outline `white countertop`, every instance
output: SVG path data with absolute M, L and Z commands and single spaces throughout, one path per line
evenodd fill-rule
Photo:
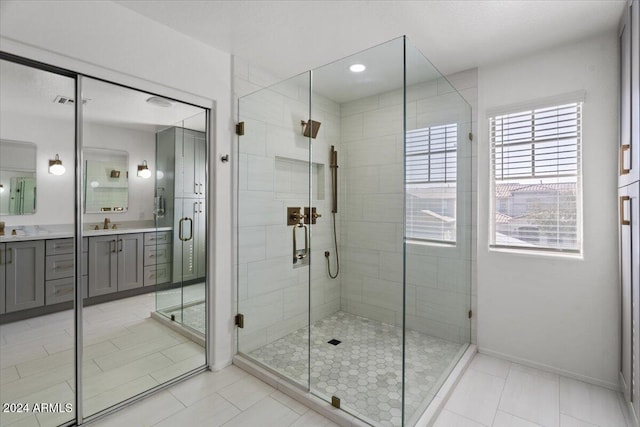
M 70 224 L 65 224 L 61 225 L 49 225 L 41 226 L 37 225 L 23 226 L 5 226 L 5 235 L 0 237 L 0 243 L 48 239 L 70 238 L 74 237 L 74 226 Z M 152 221 L 140 221 L 138 222 L 129 222 L 115 223 L 118 228 L 102 229 L 94 230 L 92 225 L 86 224 L 83 233 L 83 237 L 137 233 L 141 233 L 161 231 L 171 231 L 173 227 L 154 227 Z M 16 230 L 16 235 L 11 234 L 14 229 Z

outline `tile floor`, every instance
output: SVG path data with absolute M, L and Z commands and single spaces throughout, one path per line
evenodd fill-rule
M 632 423 L 627 423 L 619 394 L 610 390 L 477 353 L 433 427 L 631 427 Z M 332 422 L 234 366 L 230 366 L 218 372 L 203 373 L 135 404 L 92 425 L 96 427 L 144 426 L 187 426 L 191 427 L 222 426 L 273 427 L 296 426 L 300 427 L 335 426 Z
M 205 372 L 151 396 L 112 415 L 91 424 L 92 427 L 115 427 L 128 426 L 145 427 L 149 426 L 164 427 L 186 426 L 191 427 L 214 427 L 218 426 L 235 427 L 322 427 L 337 426 L 334 423 L 279 391 L 234 366 L 230 366 L 218 372 Z
M 314 323 L 311 329 L 311 358 L 308 357 L 309 329 L 305 327 L 249 353 L 251 357 L 299 383 L 306 386 L 309 373 L 308 365 L 311 364 L 311 388 L 328 402 L 333 395 L 340 398 L 343 409 L 364 420 L 383 426 L 401 426 L 402 419 L 402 329 L 397 327 L 343 312 L 339 312 L 329 317 Z M 405 366 L 406 383 L 405 404 L 407 420 L 411 418 L 418 410 L 422 413 L 465 350 L 467 346 L 427 335 L 414 331 L 408 331 L 405 342 L 407 358 Z M 333 339 L 341 341 L 337 346 L 327 342 Z
M 149 317 L 149 313 L 155 308 L 155 295 L 152 293 L 84 308 L 84 374 L 85 414 L 94 413 L 204 364 L 205 360 L 204 349 Z M 73 342 L 74 330 L 71 310 L 0 325 L 0 395 L 2 402 L 73 402 L 75 384 Z M 0 413 L 0 426 L 36 426 L 40 427 L 55 426 L 70 419 L 74 414 L 22 414 Z
M 476 354 L 441 413 L 434 427 L 597 427 L 632 427 L 620 393 L 576 380 L 481 354 Z

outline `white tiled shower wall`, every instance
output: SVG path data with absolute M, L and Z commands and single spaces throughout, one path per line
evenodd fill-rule
M 312 321 L 340 310 L 400 326 L 402 319 L 402 206 L 403 200 L 402 153 L 402 95 L 399 90 L 339 105 L 314 93 L 311 116 L 323 124 L 313 144 L 314 179 L 323 175 L 324 187 L 313 187 L 314 205 L 322 215 L 314 229 L 311 239 L 313 267 L 292 268 L 291 227 L 285 226 L 286 206 L 307 206 L 306 188 L 308 184 L 304 162 L 308 162 L 307 140 L 301 134 L 300 121 L 308 115 L 308 75 L 302 75 L 242 100 L 242 118 L 245 122 L 245 135 L 240 141 L 239 169 L 243 175 L 239 177 L 239 243 L 240 247 L 238 300 L 245 317 L 245 329 L 241 331 L 239 350 L 245 353 L 307 324 L 307 276 L 311 274 Z M 472 106 L 473 121 L 448 82 L 442 79 L 407 88 L 407 123 L 409 129 L 435 125 L 454 119 L 461 124 L 459 172 L 467 175 L 458 184 L 458 207 L 465 213 L 460 216 L 458 242 L 455 248 L 422 244 L 408 244 L 407 249 L 407 324 L 409 328 L 458 342 L 475 342 L 476 330 L 475 315 L 469 332 L 467 313 L 475 304 L 475 263 L 476 155 L 475 144 L 465 138 L 468 131 L 476 133 L 477 73 L 475 69 L 448 76 L 449 81 Z M 337 281 L 328 279 L 323 251 L 330 250 L 334 261 L 330 209 L 331 188 L 328 155 L 331 144 L 338 150 L 340 194 L 337 219 L 340 246 L 341 274 Z M 235 57 L 234 66 L 235 93 L 240 97 L 282 80 Z M 468 296 L 468 283 L 472 281 L 472 298 Z
M 343 160 L 341 166 L 341 198 L 344 208 L 342 212 L 341 245 L 342 269 L 341 310 L 390 324 L 402 325 L 403 235 L 403 175 L 402 92 L 397 90 L 341 104 Z M 406 319 L 408 328 L 457 342 L 469 342 L 471 333 L 468 322 L 468 311 L 471 307 L 469 284 L 471 280 L 472 238 L 472 143 L 466 138 L 471 129 L 471 111 L 444 78 L 407 87 L 407 130 L 449 123 L 459 123 L 458 206 L 458 241 L 455 247 L 425 243 L 408 243 L 406 251 Z M 452 76 L 454 81 L 475 93 L 477 73 L 473 70 Z
M 309 160 L 308 139 L 302 135 L 301 121 L 309 118 L 309 75 L 301 75 L 240 99 L 240 120 L 245 121 L 245 135 L 239 138 L 238 178 L 239 200 L 238 236 L 239 252 L 238 266 L 239 276 L 238 297 L 240 311 L 245 315 L 245 326 L 240 332 L 239 351 L 247 352 L 273 341 L 308 324 L 309 278 L 311 285 L 311 320 L 323 318 L 340 309 L 340 291 L 339 280 L 331 280 L 326 273 L 324 250 L 332 250 L 330 191 L 329 150 L 332 144 L 339 150 L 340 117 L 338 104 L 314 95 L 313 102 L 313 119 L 321 122 L 320 132 L 312 144 L 312 201 L 308 197 L 308 164 Z M 314 226 L 310 238 L 312 266 L 294 267 L 292 249 L 292 226 L 286 225 L 287 207 L 305 207 L 311 205 L 322 215 Z M 304 248 L 304 231 L 296 229 L 298 248 Z

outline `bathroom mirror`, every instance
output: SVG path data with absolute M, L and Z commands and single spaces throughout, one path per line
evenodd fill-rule
M 128 173 L 129 155 L 126 151 L 97 148 L 85 148 L 84 152 L 85 170 L 84 178 L 85 200 L 85 213 L 117 213 L 126 212 L 128 208 Z
M 36 172 L 36 156 L 37 148 L 34 143 L 17 141 L 0 140 L 0 215 L 17 215 L 34 214 L 36 210 L 36 191 L 37 187 Z

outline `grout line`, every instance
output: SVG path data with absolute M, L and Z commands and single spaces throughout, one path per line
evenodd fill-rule
M 493 417 L 492 420 L 492 426 L 495 422 L 495 419 L 497 415 L 497 413 L 500 409 L 500 407 L 508 379 L 509 379 L 511 373 L 511 369 L 514 365 L 512 363 L 509 368 L 509 371 L 506 378 L 503 379 L 503 384 L 502 389 L 500 393 L 500 397 Z

